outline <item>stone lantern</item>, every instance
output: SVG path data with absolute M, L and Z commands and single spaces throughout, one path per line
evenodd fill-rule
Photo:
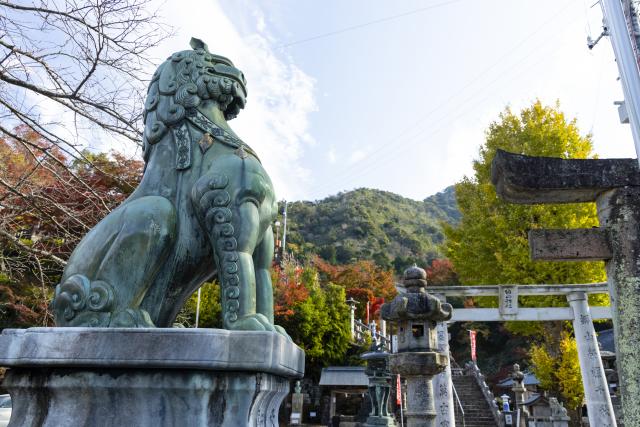
M 522 425 L 517 427 L 525 426 L 525 420 L 529 415 L 525 406 L 524 403 L 527 397 L 527 391 L 524 382 L 525 374 L 520 370 L 520 366 L 517 363 L 513 365 L 513 370 L 511 374 L 511 377 L 513 381 L 512 391 L 515 397 L 514 404 L 515 402 L 515 407 L 514 411 L 519 411 L 521 414 L 520 423 Z
M 365 360 L 367 364 L 365 372 L 369 380 L 368 393 L 371 405 L 371 410 L 364 427 L 389 426 L 396 426 L 393 416 L 389 413 L 388 404 L 391 388 L 389 381 L 392 377 L 388 367 L 388 361 L 389 353 L 383 350 L 383 345 L 378 343 L 375 339 L 369 351 L 361 355 L 361 359 Z
M 400 294 L 392 301 L 383 305 L 381 311 L 383 319 L 397 323 L 398 352 L 389 356 L 389 368 L 395 374 L 399 374 L 407 380 L 407 427 L 434 427 L 436 414 L 434 406 L 432 380 L 433 376 L 443 371 L 448 364 L 448 354 L 438 352 L 436 322 L 450 320 L 452 313 L 452 307 L 426 292 L 426 271 L 414 265 L 405 271 L 402 286 L 398 288 Z

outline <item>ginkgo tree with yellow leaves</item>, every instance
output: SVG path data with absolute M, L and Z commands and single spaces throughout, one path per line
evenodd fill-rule
M 529 230 L 540 228 L 588 228 L 598 225 L 595 204 L 519 205 L 507 203 L 498 197 L 491 182 L 491 163 L 498 149 L 520 154 L 566 158 L 595 158 L 591 136 L 581 134 L 574 120 L 568 120 L 557 105 L 549 107 L 537 101 L 517 114 L 508 107 L 487 129 L 485 142 L 480 149 L 479 158 L 473 162 L 474 176 L 464 178 L 455 187 L 457 200 L 462 217 L 458 225 L 445 226 L 445 253 L 453 264 L 460 281 L 464 285 L 519 284 L 559 284 L 599 282 L 605 280 L 603 262 L 535 262 L 530 259 L 527 235 Z M 581 403 L 582 389 L 577 353 L 573 339 L 570 335 L 573 331 L 569 322 L 511 322 L 507 326 L 510 331 L 529 336 L 536 345 L 530 351 L 532 364 L 549 390 L 556 391 L 569 407 L 575 408 Z M 521 306 L 567 306 L 566 298 L 557 296 L 519 298 Z M 590 296 L 591 305 L 608 303 L 606 295 Z M 496 305 L 496 301 L 479 301 L 485 305 Z
M 544 345 L 539 344 L 533 345 L 530 352 L 533 371 L 540 383 L 540 387 L 554 394 L 561 396 L 565 405 L 574 419 L 578 418 L 578 414 L 584 398 L 584 392 L 580 368 L 578 362 L 578 353 L 576 341 L 567 332 L 563 332 L 559 345 L 559 352 L 555 357 L 550 354 L 548 350 Z

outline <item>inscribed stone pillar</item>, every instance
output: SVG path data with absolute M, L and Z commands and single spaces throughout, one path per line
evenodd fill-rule
M 448 364 L 444 371 L 434 377 L 433 381 L 436 416 L 435 425 L 438 427 L 451 427 L 455 426 L 455 420 L 453 390 L 450 364 Z M 436 328 L 438 352 L 442 353 L 448 356 L 449 354 L 448 329 L 446 321 L 438 322 Z M 437 296 L 442 302 L 446 302 L 445 296 Z
M 578 354 L 590 425 L 601 427 L 616 427 L 616 422 L 605 375 L 589 308 L 586 293 L 582 292 L 575 292 L 567 295 L 567 299 L 572 308 L 574 315 L 573 324 L 578 350 Z
M 640 364 L 637 359 L 640 352 L 640 328 L 637 323 L 640 318 L 640 242 L 638 236 L 640 232 L 640 187 L 624 187 L 606 192 L 597 199 L 598 215 L 601 227 L 606 229 L 612 256 L 605 264 L 610 293 L 616 348 L 616 362 L 620 384 L 619 388 L 622 402 L 623 418 L 625 426 L 633 426 L 640 425 Z

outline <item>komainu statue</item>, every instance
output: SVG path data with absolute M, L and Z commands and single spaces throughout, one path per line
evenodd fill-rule
M 274 241 L 271 225 L 278 211 L 272 183 L 255 152 L 236 135 L 227 124 L 246 104 L 246 82 L 242 73 L 225 57 L 210 54 L 201 40 L 191 39 L 192 50 L 177 52 L 160 65 L 152 77 L 145 104 L 143 147 L 145 170 L 141 183 L 131 196 L 93 228 L 82 240 L 71 255 L 52 303 L 57 326 L 135 327 L 169 327 L 186 300 L 204 281 L 217 277 L 220 283 L 224 328 L 234 330 L 261 330 L 285 332 L 273 323 L 273 296 L 269 269 L 273 258 Z

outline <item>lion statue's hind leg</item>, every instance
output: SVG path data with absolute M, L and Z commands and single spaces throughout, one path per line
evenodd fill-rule
M 192 197 L 201 225 L 209 238 L 214 255 L 221 287 L 222 307 L 224 328 L 232 330 L 275 330 L 268 318 L 256 312 L 256 282 L 252 256 L 259 237 L 259 216 L 257 206 L 251 202 L 239 202 L 230 196 L 236 193 L 228 177 L 221 173 L 209 173 L 202 176 L 196 183 L 192 191 Z
M 55 296 L 52 305 L 57 326 L 136 327 L 153 327 L 154 325 L 146 311 L 140 308 L 140 304 L 161 266 L 165 261 L 175 238 L 176 213 L 172 203 L 161 196 L 145 196 L 125 203 L 111 213 L 87 234 L 71 255 L 60 284 L 56 288 Z

